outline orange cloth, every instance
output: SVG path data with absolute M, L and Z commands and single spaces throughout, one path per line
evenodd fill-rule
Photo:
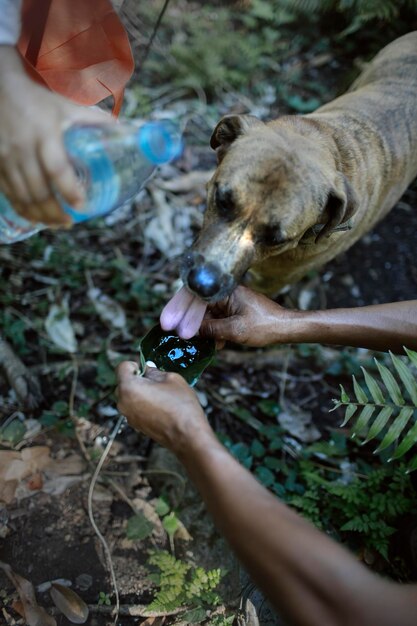
M 127 34 L 112 6 L 110 0 L 23 0 L 22 27 L 18 47 L 24 59 L 28 71 L 33 78 L 58 93 L 80 104 L 93 105 L 111 95 L 114 99 L 113 114 L 117 115 L 121 107 L 125 85 L 133 73 L 134 63 Z

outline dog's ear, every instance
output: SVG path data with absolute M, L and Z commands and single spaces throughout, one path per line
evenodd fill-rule
M 347 178 L 342 175 L 338 188 L 332 188 L 329 193 L 326 204 L 324 213 L 326 220 L 323 227 L 318 234 L 315 240 L 316 243 L 326 236 L 328 237 L 336 230 L 350 230 L 352 227 L 349 221 L 355 213 L 358 207 L 358 200 L 355 192 Z
M 265 124 L 256 117 L 251 115 L 229 115 L 222 118 L 216 126 L 212 134 L 210 141 L 210 145 L 212 149 L 216 149 L 220 147 L 227 147 L 239 136 L 246 132 L 251 128 L 255 126 L 261 126 Z

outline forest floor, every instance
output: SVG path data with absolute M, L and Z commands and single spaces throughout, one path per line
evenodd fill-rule
M 89 508 L 109 547 L 122 608 L 119 623 L 155 625 L 178 623 L 228 624 L 235 609 L 240 588 L 237 563 L 213 527 L 199 498 L 174 459 L 123 423 L 115 439 L 94 491 L 91 509 L 87 500 L 93 472 L 118 419 L 114 396 L 114 366 L 122 359 L 136 359 L 140 339 L 156 322 L 164 304 L 179 286 L 177 261 L 200 228 L 205 202 L 205 184 L 215 167 L 215 156 L 208 146 L 211 129 L 225 112 L 250 113 L 268 119 L 280 112 L 295 112 L 286 102 L 279 101 L 266 89 L 259 99 L 233 90 L 208 104 L 204 96 L 186 98 L 175 87 L 152 91 L 154 113 L 188 120 L 185 130 L 185 151 L 181 158 L 158 171 L 132 206 L 122 208 L 106 218 L 63 232 L 44 231 L 24 242 L 0 249 L 0 323 L 4 334 L 41 384 L 43 399 L 34 411 L 23 410 L 4 380 L 0 384 L 1 452 L 13 455 L 0 458 L 0 559 L 35 586 L 38 604 L 53 611 L 50 593 L 38 585 L 61 578 L 90 606 L 89 626 L 108 626 L 114 598 L 108 561 L 89 517 Z M 332 399 L 340 397 L 339 385 L 352 389 L 351 374 L 361 374 L 360 365 L 373 369 L 373 356 L 388 364 L 388 356 L 358 349 L 312 345 L 270 347 L 259 351 L 229 345 L 220 351 L 195 388 L 213 427 L 227 447 L 268 487 L 289 503 L 311 489 L 307 476 L 311 469 L 329 474 L 329 479 L 370 476 L 381 461 L 374 457 L 372 444 L 361 447 L 349 439 L 349 428 L 339 428 L 343 415 L 340 409 L 330 413 Z M 282 304 L 306 309 L 360 306 L 415 298 L 417 287 L 416 233 L 417 229 L 417 186 L 411 187 L 390 214 L 354 247 L 276 299 Z M 195 567 L 224 570 L 216 609 L 209 606 L 203 594 L 187 606 L 188 617 L 178 608 L 145 610 L 155 596 L 155 584 L 148 561 L 150 549 L 173 551 L 177 558 Z M 401 580 L 417 579 L 417 537 L 415 509 L 410 505 L 389 537 L 384 559 L 372 534 L 333 533 L 374 569 Z M 296 53 L 281 65 L 282 80 L 298 66 L 299 78 L 290 95 L 305 101 L 315 96 L 301 85 L 321 81 L 321 100 L 331 100 L 345 83 L 351 55 L 341 59 L 330 49 L 314 54 Z M 14 587 L 0 570 L 0 612 L 9 626 L 24 623 Z M 138 116 L 137 87 L 135 81 L 128 90 L 126 116 Z M 409 500 L 417 485 L 413 474 L 404 490 Z M 10 462 L 17 464 L 14 478 L 6 472 Z M 58 626 L 72 623 L 55 613 Z M 389 482 L 396 470 L 389 469 L 385 480 Z

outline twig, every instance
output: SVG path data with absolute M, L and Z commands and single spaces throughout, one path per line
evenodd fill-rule
M 71 357 L 72 357 L 73 371 L 73 376 L 70 393 L 68 405 L 69 405 L 69 414 L 72 419 L 74 416 L 74 406 L 76 389 L 77 385 L 78 375 L 78 370 L 79 370 L 77 361 L 76 356 L 72 354 Z
M 169 0 L 165 0 L 164 4 L 159 14 L 150 38 L 142 54 L 141 61 L 141 66 L 143 69 L 143 65 L 146 60 L 153 42 L 162 20 L 169 3 Z
M 170 611 L 149 611 L 147 605 L 119 605 L 119 615 L 123 616 L 156 618 L 161 617 L 176 615 L 190 609 L 187 606 L 179 607 Z M 90 613 L 107 615 L 113 613 L 113 607 L 104 605 L 87 605 Z M 57 615 L 62 613 L 55 607 L 49 607 L 47 612 L 53 615 Z
M 78 363 L 75 355 L 71 355 L 72 359 L 73 371 L 73 376 L 71 386 L 70 394 L 68 403 L 69 409 L 69 416 L 73 424 L 74 430 L 78 445 L 88 465 L 92 466 L 92 461 L 90 456 L 84 443 L 81 438 L 80 434 L 78 430 L 78 418 L 75 413 L 74 410 L 75 397 L 79 370 Z
M 88 496 L 88 512 L 90 521 L 97 536 L 101 542 L 106 555 L 109 567 L 116 600 L 115 607 L 112 607 L 110 612 L 114 615 L 114 626 L 116 626 L 118 618 L 120 606 L 119 596 L 113 563 L 110 550 L 104 537 L 101 533 L 95 521 L 93 511 L 93 506 L 92 502 L 93 498 L 93 494 L 96 482 L 102 467 L 109 453 L 114 440 L 125 418 L 123 415 L 120 415 L 115 427 L 110 435 L 108 443 L 102 455 L 91 480 Z
M 281 374 L 282 377 L 280 383 L 279 388 L 280 386 L 279 393 L 279 401 L 282 407 L 285 403 L 285 389 L 286 385 L 288 368 L 291 355 L 291 350 L 289 350 L 285 356 Z

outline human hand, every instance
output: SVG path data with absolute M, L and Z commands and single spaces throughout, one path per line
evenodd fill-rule
M 100 111 L 79 106 L 37 84 L 27 76 L 14 48 L 10 46 L 2 46 L 0 69 L 0 189 L 7 197 L 16 211 L 28 220 L 53 226 L 71 225 L 72 219 L 62 210 L 54 194 L 59 193 L 65 201 L 76 209 L 83 207 L 84 195 L 64 147 L 62 132 L 74 122 L 91 123 L 100 123 L 111 121 L 111 116 Z
M 214 435 L 207 421 L 196 395 L 186 382 L 179 374 L 163 372 L 153 367 L 147 367 L 144 377 L 137 375 L 138 367 L 137 363 L 130 361 L 124 361 L 117 368 L 117 379 L 118 409 L 125 416 L 132 427 L 150 437 L 158 443 L 180 455 L 188 446 L 202 435 Z
M 201 325 L 199 333 L 203 336 L 213 337 L 218 344 L 229 341 L 253 347 L 260 347 L 273 343 L 288 343 L 292 341 L 292 334 L 296 317 L 295 312 L 284 308 L 265 296 L 239 285 L 227 299 L 210 306 L 207 314 Z

